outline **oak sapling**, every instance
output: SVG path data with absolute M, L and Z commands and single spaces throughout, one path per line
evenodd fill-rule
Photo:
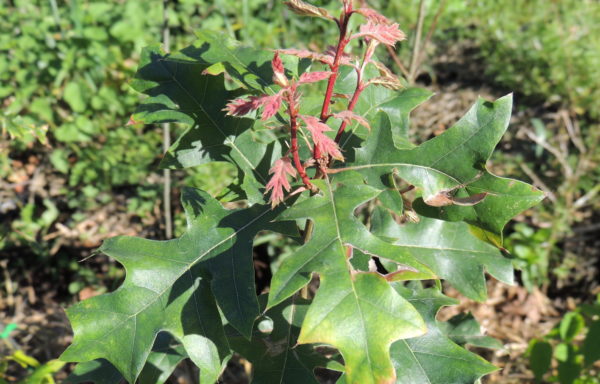
M 318 383 L 313 370 L 318 367 L 340 372 L 340 383 L 474 383 L 496 368 L 462 347 L 435 317 L 439 308 L 457 303 L 442 294 L 440 283 L 425 289 L 419 280 L 445 280 L 470 299 L 486 300 L 485 271 L 502 282 L 513 283 L 512 262 L 501 253 L 503 227 L 513 217 L 543 199 L 543 194 L 524 182 L 493 176 L 484 166 L 508 125 L 512 104 L 510 94 L 493 102 L 478 100 L 462 119 L 441 135 L 417 146 L 409 141 L 409 112 L 432 96 L 428 90 L 404 87 L 405 82 L 376 58 L 379 45 L 392 47 L 406 38 L 399 25 L 371 8 L 355 8 L 352 0 L 341 0 L 339 13 L 297 0 L 284 2 L 294 13 L 323 20 L 339 32 L 336 44 L 318 51 L 291 48 L 267 51 L 244 46 L 221 33 L 199 30 L 197 42 L 182 51 L 166 54 L 156 45 L 145 49 L 132 87 L 147 96 L 131 119 L 148 125 L 172 120 L 188 127 L 166 154 L 162 165 L 178 169 L 217 161 L 230 163 L 238 170 L 238 179 L 217 198 L 197 189 L 184 188 L 181 199 L 187 220 L 186 232 L 176 240 L 158 241 L 132 237 L 110 238 L 99 250 L 124 265 L 128 276 L 117 291 L 85 300 L 67 310 L 75 338 L 61 359 L 80 362 L 72 380 L 113 377 L 117 380 L 151 382 L 158 369 L 166 378 L 183 358 L 199 366 L 201 383 L 217 382 L 234 352 L 251 363 L 253 383 L 289 382 Z M 257 297 L 253 265 L 253 245 L 257 236 L 263 243 L 272 238 L 268 230 L 301 242 L 271 265 L 273 273 L 268 290 Z M 309 87 L 321 87 L 319 103 L 307 103 Z M 293 63 L 295 58 L 312 60 L 311 71 Z M 221 202 L 234 200 L 238 209 L 226 209 Z M 320 283 L 306 290 L 314 276 Z M 400 224 L 397 217 L 411 217 Z

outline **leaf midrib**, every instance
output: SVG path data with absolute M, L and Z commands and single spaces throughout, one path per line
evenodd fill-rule
M 378 163 L 376 164 L 371 164 L 359 165 L 341 168 L 334 168 L 332 173 L 337 173 L 347 171 L 366 169 L 382 167 L 389 168 L 409 167 L 422 168 L 444 176 L 459 184 L 463 183 L 461 181 L 450 175 L 437 169 L 433 168 L 429 166 L 415 164 L 403 163 Z

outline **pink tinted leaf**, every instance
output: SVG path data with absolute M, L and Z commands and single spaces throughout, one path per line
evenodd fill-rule
M 318 141 L 322 153 L 328 155 L 337 160 L 343 161 L 344 159 L 343 155 L 342 155 L 338 145 L 336 142 L 327 136 L 322 134 L 322 137 L 319 137 Z M 316 142 L 317 140 L 313 135 L 313 138 Z
M 271 62 L 273 73 L 273 82 L 285 88 L 288 84 L 288 80 L 285 74 L 285 69 L 282 62 L 278 51 L 275 51 L 274 56 Z
M 345 124 L 351 124 L 353 120 L 370 130 L 371 128 L 367 120 L 363 117 L 354 113 L 354 112 L 348 110 L 333 114 L 334 117 L 341 119 L 347 123 Z
M 328 61 L 331 61 L 331 65 L 333 64 L 335 57 L 337 49 L 333 46 L 328 46 L 328 47 L 324 53 L 324 54 L 328 59 Z M 345 65 L 352 65 L 352 62 L 353 56 L 345 52 L 343 52 L 341 57 L 340 58 L 340 64 Z
M 276 160 L 269 172 L 269 173 L 273 175 L 266 186 L 266 193 L 272 190 L 270 199 L 272 207 L 274 207 L 284 200 L 284 190 L 289 191 L 291 187 L 288 180 L 288 175 L 292 177 L 296 177 L 296 171 L 288 157 L 283 157 L 277 160 Z
M 133 115 L 131 115 L 127 123 L 126 122 L 126 126 L 130 126 L 132 125 L 139 124 L 140 122 L 135 120 L 133 117 Z
M 299 58 L 307 58 L 313 60 L 320 60 L 320 58 L 321 54 L 311 51 L 307 50 L 295 49 L 282 49 L 278 51 L 283 54 L 295 56 Z
M 277 94 L 270 96 L 264 96 L 262 101 L 263 109 L 262 115 L 261 119 L 264 121 L 275 115 L 279 109 L 281 105 L 282 101 L 282 92 L 278 92 Z
M 328 155 L 339 160 L 343 160 L 344 158 L 340 151 L 338 144 L 332 139 L 325 135 L 324 132 L 331 131 L 331 128 L 327 125 L 323 123 L 317 118 L 313 116 L 301 115 L 301 119 L 305 122 L 307 128 L 310 132 L 315 145 L 318 146 L 323 154 Z
M 404 33 L 399 29 L 399 25 L 397 23 L 391 24 L 381 24 L 370 21 L 365 24 L 361 25 L 359 33 L 352 35 L 351 39 L 363 37 L 376 40 L 381 43 L 390 46 L 394 46 L 397 42 L 405 39 L 406 37 Z
M 251 96 L 247 99 L 241 98 L 236 99 L 227 104 L 225 110 L 228 115 L 239 116 L 243 116 L 263 106 L 262 120 L 266 120 L 276 114 L 280 107 L 282 102 L 282 92 L 278 92 L 277 94 L 273 95 Z
M 236 99 L 227 104 L 224 110 L 227 111 L 227 115 L 239 116 L 243 116 L 260 107 L 260 105 L 258 102 L 259 97 L 250 97 L 248 100 L 241 98 Z
M 311 83 L 321 81 L 329 78 L 332 73 L 333 72 L 327 71 L 319 71 L 315 72 L 307 72 L 302 74 L 299 79 L 298 83 L 300 84 Z
M 372 9 L 368 8 L 361 8 L 355 11 L 355 12 L 360 14 L 369 20 L 375 23 L 382 24 L 392 24 L 392 21 L 387 18 L 376 11 Z
M 331 131 L 331 128 L 327 125 L 321 122 L 317 117 L 306 115 L 300 115 L 301 119 L 305 122 L 306 125 L 308 130 L 314 135 L 316 133 L 321 133 L 329 131 Z
M 326 9 L 318 7 L 300 0 L 289 0 L 284 2 L 284 3 L 290 10 L 299 15 L 303 16 L 318 17 L 331 20 L 336 20 Z
M 321 62 L 321 63 L 329 65 L 330 67 L 333 66 L 334 59 L 335 55 L 335 47 L 331 47 L 324 53 L 319 53 L 307 50 L 293 49 L 282 49 L 278 51 L 283 54 L 295 56 L 302 59 L 303 58 Z M 344 65 L 351 65 L 351 56 L 346 53 L 340 58 L 340 63 Z
M 279 74 L 279 73 L 283 74 L 284 72 L 284 67 L 278 51 L 275 51 L 274 57 L 273 58 L 271 62 L 272 68 L 274 73 Z

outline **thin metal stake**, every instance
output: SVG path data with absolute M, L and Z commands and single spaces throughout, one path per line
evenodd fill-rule
M 164 169 L 163 172 L 164 182 L 163 201 L 163 205 L 165 220 L 165 235 L 167 239 L 172 238 L 172 222 L 171 199 L 171 173 L 169 169 Z M 165 52 L 170 53 L 170 34 L 168 20 L 168 6 L 169 0 L 163 0 L 163 45 Z M 162 123 L 163 135 L 163 151 L 166 153 L 171 144 L 170 129 L 170 123 Z

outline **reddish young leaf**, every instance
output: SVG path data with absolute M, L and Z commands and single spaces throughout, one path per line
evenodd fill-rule
M 354 112 L 348 110 L 333 114 L 333 118 L 334 117 L 341 119 L 347 123 L 345 124 L 351 124 L 352 120 L 353 120 L 370 130 L 371 128 L 367 120 L 363 117 L 354 113 Z
M 328 155 L 335 159 L 342 161 L 344 158 L 340 151 L 338 144 L 332 139 L 325 135 L 324 132 L 331 131 L 330 127 L 323 123 L 316 117 L 312 116 L 300 115 L 301 119 L 306 123 L 307 128 L 311 134 L 315 145 L 319 147 L 321 151 L 324 155 Z
M 131 115 L 127 123 L 126 122 L 126 126 L 129 126 L 134 125 L 139 123 L 141 122 L 136 121 L 133 117 L 133 115 Z
M 333 66 L 333 63 L 336 55 L 337 49 L 337 47 L 333 46 L 327 46 L 329 47 L 325 50 L 324 54 L 331 62 Z M 352 62 L 354 58 L 353 56 L 348 53 L 344 52 L 342 52 L 342 54 L 340 58 L 340 64 L 345 65 L 353 65 Z
M 376 40 L 381 43 L 390 46 L 394 46 L 397 42 L 405 39 L 405 34 L 399 29 L 399 25 L 396 23 L 388 25 L 386 24 L 380 24 L 370 21 L 365 24 L 361 25 L 359 33 L 352 35 L 351 39 L 363 37 Z
M 266 192 L 272 191 L 270 199 L 272 207 L 274 207 L 283 201 L 284 194 L 283 190 L 289 191 L 291 187 L 288 180 L 287 176 L 296 177 L 296 171 L 288 157 L 283 157 L 277 160 L 269 171 L 269 173 L 273 175 L 266 186 Z
M 261 97 L 251 96 L 248 100 L 241 98 L 236 99 L 227 104 L 224 110 L 227 111 L 227 115 L 239 116 L 243 116 L 260 107 L 258 101 Z
M 393 24 L 393 22 L 373 9 L 367 8 L 361 8 L 355 11 L 355 12 L 360 14 L 366 18 L 370 21 L 371 21 L 378 24 L 387 24 L 385 25 Z
M 353 0 L 342 0 L 344 8 L 344 12 L 348 15 L 349 14 L 351 14 L 353 7 Z
M 285 69 L 282 62 L 278 51 L 275 51 L 275 54 L 273 58 L 271 63 L 273 72 L 273 82 L 283 87 L 287 87 L 289 83 L 287 78 L 285 74 Z
M 326 9 L 314 6 L 305 2 L 301 0 L 289 0 L 284 2 L 284 3 L 290 10 L 299 15 L 304 16 L 317 17 L 332 20 L 336 20 Z
M 387 88 L 396 90 L 402 88 L 403 86 L 399 78 L 388 68 L 380 62 L 376 61 L 370 61 L 378 70 L 380 74 L 380 77 L 371 78 L 366 84 L 372 84 L 381 85 Z
M 263 106 L 263 111 L 261 119 L 264 121 L 276 114 L 280 107 L 282 102 L 282 92 L 279 92 L 274 95 L 250 96 L 248 100 L 241 98 L 236 99 L 227 104 L 225 109 L 228 115 L 239 116 L 243 116 Z
M 278 92 L 277 94 L 270 96 L 263 96 L 262 99 L 263 111 L 261 119 L 264 121 L 275 115 L 279 109 L 281 105 L 282 101 L 282 92 Z
M 316 72 L 307 72 L 302 74 L 299 79 L 298 83 L 300 84 L 311 83 L 321 81 L 329 78 L 329 76 L 333 73 L 329 71 L 318 71 Z
M 314 61 L 318 61 L 331 67 L 333 65 L 335 54 L 335 47 L 331 47 L 324 53 L 319 53 L 307 50 L 293 49 L 282 49 L 278 51 L 283 54 L 295 56 L 299 58 L 306 58 Z M 351 65 L 351 56 L 345 53 L 340 59 L 340 63 L 344 65 Z

